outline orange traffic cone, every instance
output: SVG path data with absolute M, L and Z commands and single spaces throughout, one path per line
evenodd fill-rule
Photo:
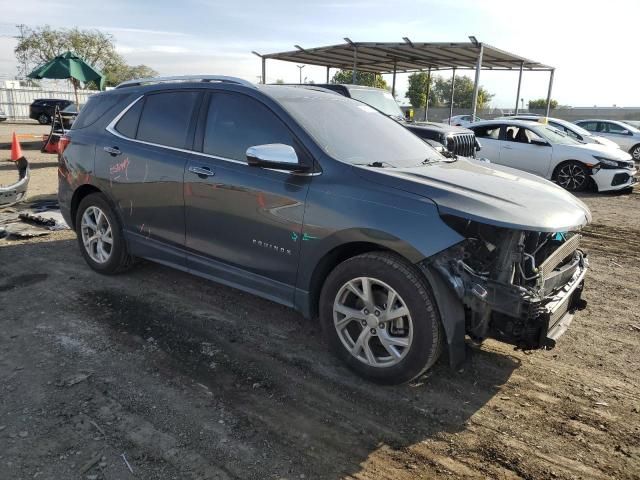
M 11 161 L 17 161 L 23 157 L 21 146 L 18 140 L 15 132 L 13 132 L 11 150 Z

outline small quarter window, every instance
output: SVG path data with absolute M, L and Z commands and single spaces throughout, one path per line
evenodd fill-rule
M 128 138 L 135 139 L 137 132 L 140 115 L 144 103 L 143 99 L 140 99 L 130 108 L 118 122 L 115 127 L 116 131 Z

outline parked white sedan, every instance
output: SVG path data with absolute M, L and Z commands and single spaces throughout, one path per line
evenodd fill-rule
M 584 190 L 589 184 L 589 178 L 593 179 L 598 191 L 621 190 L 633 186 L 636 182 L 634 176 L 636 172 L 635 165 L 629 153 L 602 145 L 581 143 L 551 126 L 525 121 L 503 119 L 474 123 L 471 127 L 482 146 L 482 156 L 488 158 L 491 162 L 523 170 L 554 181 L 567 190 L 574 191 Z

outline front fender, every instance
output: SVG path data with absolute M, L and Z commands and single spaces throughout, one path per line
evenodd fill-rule
M 397 253 L 413 263 L 417 263 L 463 240 L 460 235 L 443 222 L 433 201 L 408 192 L 372 184 L 355 176 L 356 181 L 345 175 L 344 182 L 324 185 L 320 181 L 312 184 L 307 199 L 300 249 L 301 257 L 297 282 L 297 289 L 309 292 L 314 269 L 326 255 L 339 246 L 356 242 L 373 244 Z

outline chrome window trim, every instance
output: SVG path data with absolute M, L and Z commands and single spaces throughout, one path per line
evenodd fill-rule
M 170 150 L 223 161 L 246 166 L 252 168 L 248 163 L 234 159 L 214 155 L 187 149 L 158 144 L 131 138 L 124 135 L 117 131 L 115 127 L 122 117 L 139 101 L 145 96 L 140 95 L 117 115 L 105 128 L 106 131 L 117 137 L 128 141 L 150 146 L 162 148 Z M 295 172 L 287 170 L 268 168 L 267 170 L 297 176 L 318 176 L 323 172 Z

